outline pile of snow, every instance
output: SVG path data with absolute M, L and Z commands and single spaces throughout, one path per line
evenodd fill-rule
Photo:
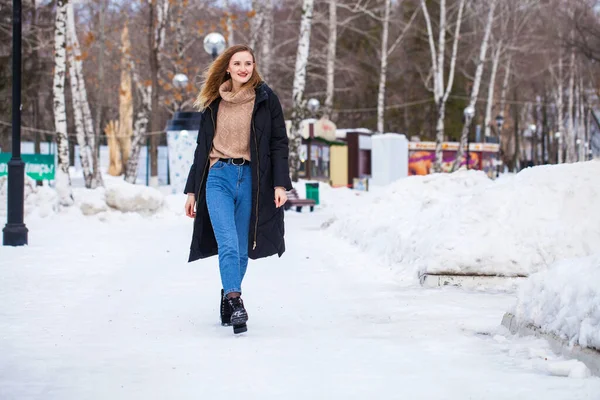
M 350 241 L 388 264 L 400 265 L 402 270 L 409 273 L 443 273 L 524 276 L 545 268 L 557 260 L 591 255 L 593 250 L 600 247 L 600 208 L 597 203 L 600 193 L 598 178 L 600 174 L 600 161 L 591 161 L 577 164 L 535 167 L 492 181 L 481 171 L 459 171 L 455 173 L 408 177 L 382 188 L 369 196 L 356 197 L 348 204 L 333 208 L 333 217 L 325 224 L 336 234 Z
M 128 183 L 121 179 L 112 179 L 106 182 L 106 190 L 105 197 L 107 205 L 123 212 L 136 212 L 144 214 L 152 213 L 160 209 L 164 201 L 164 196 L 160 191 L 155 188 L 132 184 Z
M 27 176 L 25 176 L 24 185 L 24 211 L 25 217 L 34 213 L 41 217 L 44 217 L 49 215 L 55 213 L 58 208 L 58 198 L 55 190 L 47 186 L 36 186 L 36 182 Z M 0 177 L 0 216 L 5 216 L 7 212 L 8 180 L 7 176 Z
M 600 254 L 594 256 L 558 262 L 547 270 L 534 274 L 521 285 L 516 306 L 511 311 L 515 316 L 519 324 L 532 324 L 547 333 L 551 333 L 563 339 L 568 340 L 570 345 L 576 345 L 600 350 Z
M 72 188 L 74 203 L 72 207 L 60 207 L 56 188 L 45 186 L 36 186 L 35 180 L 25 176 L 25 193 L 24 212 L 26 217 L 34 216 L 45 217 L 57 213 L 61 209 L 67 210 L 78 209 L 86 216 L 97 215 L 101 216 L 111 212 L 138 213 L 142 215 L 154 214 L 162 209 L 165 202 L 165 195 L 157 189 L 140 185 L 136 185 L 125 182 L 121 177 L 104 176 L 105 187 L 101 187 L 94 189 Z M 0 217 L 7 214 L 7 177 L 0 177 Z M 180 196 L 181 208 L 183 211 L 183 196 Z

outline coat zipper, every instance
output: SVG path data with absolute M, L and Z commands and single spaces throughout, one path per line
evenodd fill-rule
M 204 182 L 205 176 L 206 171 L 209 164 L 210 158 L 210 154 L 212 150 L 213 142 L 212 140 L 211 142 L 209 151 L 207 154 L 207 158 L 200 183 L 197 196 L 196 201 L 198 201 L 200 194 L 201 189 Z M 212 109 L 209 108 L 211 107 L 207 107 L 211 110 L 210 115 L 211 113 L 211 120 L 212 118 L 214 132 L 216 132 L 216 126 L 212 112 Z M 214 134 L 213 136 L 213 140 L 214 140 Z
M 257 186 L 256 203 L 255 212 L 256 216 L 255 221 L 254 237 L 253 250 L 256 249 L 257 243 L 257 231 L 259 215 L 258 216 L 259 204 L 260 182 L 260 159 L 257 141 L 256 132 L 254 124 L 254 116 L 252 119 L 252 127 L 254 134 L 254 138 L 256 150 L 257 160 Z

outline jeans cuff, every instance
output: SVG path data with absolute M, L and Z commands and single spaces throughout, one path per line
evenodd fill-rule
M 240 293 L 241 296 L 241 289 L 235 288 L 231 289 L 224 290 L 224 295 L 226 298 L 228 294 L 231 293 Z

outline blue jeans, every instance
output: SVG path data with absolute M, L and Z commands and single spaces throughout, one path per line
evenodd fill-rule
M 241 284 L 247 269 L 248 261 L 248 240 L 252 201 L 252 180 L 251 167 L 247 164 L 239 166 L 221 161 L 218 161 L 210 168 L 206 184 L 206 198 L 208 210 L 218 247 L 218 254 L 221 279 L 225 295 L 232 292 L 241 292 Z

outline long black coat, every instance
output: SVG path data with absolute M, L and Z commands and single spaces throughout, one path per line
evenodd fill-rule
M 284 207 L 276 208 L 274 201 L 274 188 L 280 186 L 288 190 L 292 188 L 289 174 L 288 157 L 289 152 L 287 133 L 281 105 L 277 96 L 264 82 L 256 88 L 256 97 L 252 115 L 250 145 L 251 153 L 252 185 L 252 209 L 248 244 L 249 258 L 256 259 L 278 254 L 280 256 L 285 252 L 284 231 Z M 196 214 L 189 258 L 189 262 L 219 254 L 206 203 L 206 180 L 209 169 L 209 157 L 216 129 L 217 116 L 220 98 L 212 103 L 202 114 L 193 164 L 190 169 L 184 193 L 196 193 Z

